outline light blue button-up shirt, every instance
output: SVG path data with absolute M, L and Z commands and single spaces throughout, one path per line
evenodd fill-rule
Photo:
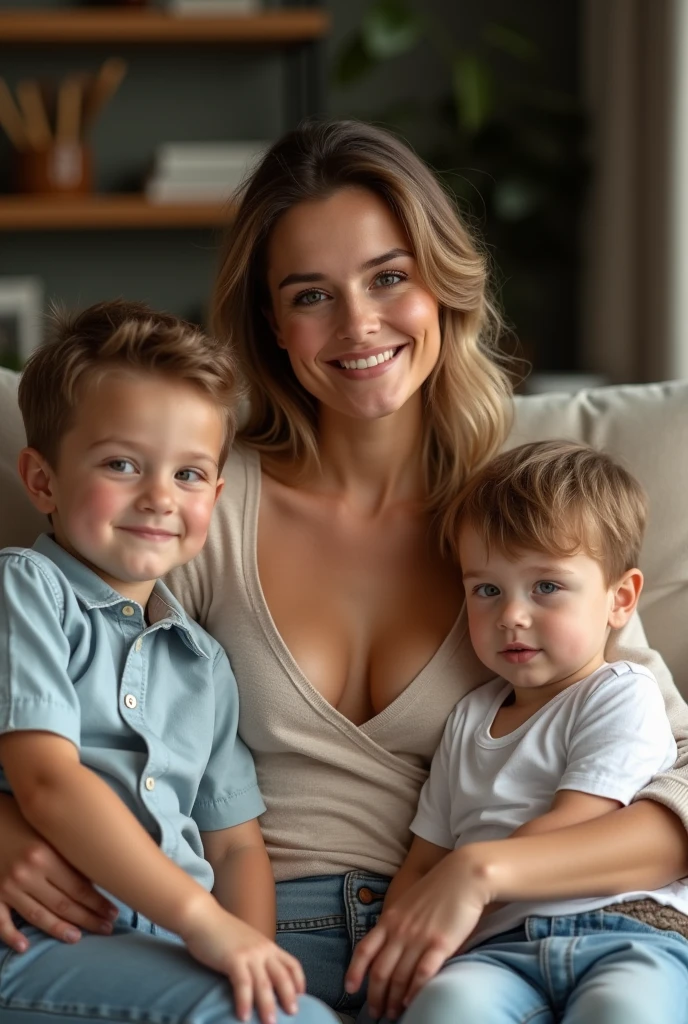
M 252 757 L 237 733 L 239 707 L 236 683 L 224 650 L 198 624 L 189 619 L 165 585 L 158 581 L 148 604 L 148 625 L 141 606 L 118 593 L 45 534 L 29 549 L 8 548 L 0 551 L 0 734 L 21 730 L 43 730 L 65 737 L 78 748 L 81 762 L 106 781 L 158 843 L 163 852 L 210 890 L 213 883 L 213 870 L 204 858 L 200 832 L 218 830 L 253 819 L 265 810 L 258 788 Z M 0 791 L 11 791 L 0 768 Z

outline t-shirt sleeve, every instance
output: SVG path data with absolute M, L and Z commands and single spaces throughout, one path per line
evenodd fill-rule
M 0 734 L 18 731 L 38 730 L 51 732 L 67 738 L 79 748 L 81 719 L 79 701 L 69 674 L 70 646 L 63 627 L 64 597 L 58 582 L 39 561 L 28 553 L 1 553 L 0 558 Z
M 450 789 L 451 767 L 451 752 L 456 741 L 456 710 L 448 719 L 439 747 L 436 751 L 432 761 L 429 776 L 422 788 L 416 813 L 409 829 L 419 837 L 446 849 L 454 849 L 455 839 L 451 830 L 451 793 Z
M 628 804 L 639 790 L 657 773 L 672 765 L 676 756 L 676 747 L 660 690 L 654 678 L 649 673 L 629 671 L 618 675 L 614 674 L 591 692 L 580 711 L 569 743 L 567 767 L 557 788 L 581 791 Z
M 213 672 L 215 696 L 215 717 L 212 749 L 192 811 L 192 816 L 201 831 L 214 831 L 240 824 L 256 817 L 265 811 L 265 806 L 259 791 L 252 755 L 238 734 L 239 697 L 236 682 L 226 654 L 219 648 L 214 661 Z

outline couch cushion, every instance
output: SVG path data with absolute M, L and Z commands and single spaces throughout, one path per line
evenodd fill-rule
M 507 444 L 511 446 L 530 440 L 558 437 L 583 440 L 621 459 L 647 487 L 650 497 L 650 519 L 641 565 L 647 579 L 640 606 L 643 622 L 651 645 L 660 651 L 670 667 L 681 692 L 688 698 L 688 642 L 682 630 L 688 631 L 688 387 L 688 381 L 663 384 L 623 386 L 593 389 L 575 394 L 549 394 L 517 398 L 514 428 Z M 32 508 L 20 485 L 15 468 L 17 453 L 25 440 L 16 402 L 17 374 L 0 369 L 0 547 L 15 544 L 31 544 L 38 533 L 45 528 L 46 520 Z

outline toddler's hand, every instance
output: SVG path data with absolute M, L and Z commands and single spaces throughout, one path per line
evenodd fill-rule
M 276 997 L 284 1012 L 294 1015 L 298 1009 L 298 995 L 305 992 L 305 978 L 299 962 L 254 928 L 230 914 L 218 904 L 193 931 L 187 931 L 183 937 L 189 951 L 198 961 L 228 977 L 233 987 L 236 1015 L 243 1021 L 249 1020 L 254 1005 L 262 1024 L 276 1024 Z

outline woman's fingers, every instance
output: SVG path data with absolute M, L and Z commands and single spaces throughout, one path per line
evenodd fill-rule
M 385 1015 L 389 1020 L 394 1021 L 399 1017 L 404 1008 L 404 998 L 409 988 L 411 978 L 413 977 L 420 958 L 424 951 L 423 947 L 410 945 L 405 948 L 394 970 L 389 982 Z
M 4 943 L 16 952 L 21 953 L 25 952 L 29 944 L 24 935 L 17 929 L 12 920 L 10 907 L 6 904 L 0 902 L 0 942 Z
M 345 979 L 345 990 L 349 993 L 354 993 L 359 990 L 370 965 L 387 940 L 387 933 L 383 924 L 379 922 L 356 946 Z
M 417 994 L 429 980 L 437 974 L 447 958 L 452 953 L 434 946 L 425 952 L 418 962 L 403 1002 L 404 1008 L 408 1007 Z
M 404 945 L 398 940 L 390 939 L 381 950 L 373 962 L 369 972 L 368 995 L 368 1005 L 371 1017 L 378 1018 L 382 1016 L 388 1001 L 388 992 L 390 980 L 404 951 Z

